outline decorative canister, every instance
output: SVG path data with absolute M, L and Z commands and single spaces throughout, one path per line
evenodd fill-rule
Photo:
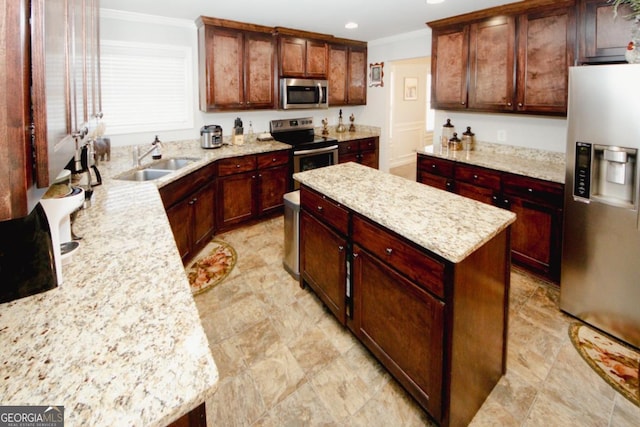
M 471 131 L 471 127 L 467 127 L 465 132 L 463 133 L 462 138 L 462 144 L 465 151 L 470 151 L 474 149 L 475 141 L 475 134 Z
M 458 151 L 462 150 L 462 142 L 457 136 L 458 134 L 454 132 L 453 137 L 449 140 L 448 145 L 449 150 L 452 151 Z
M 453 137 L 455 130 L 455 126 L 451 123 L 451 119 L 446 119 L 446 123 L 442 126 L 441 143 L 441 145 L 443 149 L 447 149 L 449 144 L 449 140 Z

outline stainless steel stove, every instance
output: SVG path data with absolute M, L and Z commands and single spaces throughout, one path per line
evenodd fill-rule
M 270 121 L 270 131 L 272 136 L 276 140 L 293 146 L 293 173 L 309 170 L 332 165 L 338 163 L 338 141 L 334 138 L 315 135 L 313 119 L 312 117 L 274 120 Z M 294 188 L 299 188 L 299 183 L 294 180 Z

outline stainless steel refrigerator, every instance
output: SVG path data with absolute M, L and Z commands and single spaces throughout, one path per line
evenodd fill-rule
M 565 186 L 564 221 L 564 239 L 561 272 L 561 288 L 560 309 L 640 349 L 640 222 L 638 206 L 639 190 L 638 152 L 640 148 L 640 65 L 625 65 L 572 66 L 569 73 L 569 92 L 567 146 L 567 166 Z

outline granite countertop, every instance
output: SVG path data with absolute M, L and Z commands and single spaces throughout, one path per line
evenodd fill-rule
M 111 179 L 114 175 L 132 168 L 131 147 L 113 147 L 111 161 L 99 164 L 104 185 L 95 187 L 91 207 L 80 211 L 73 231 L 82 238 L 79 250 L 73 254 L 72 263 L 63 265 L 63 284 L 47 292 L 0 305 L 0 356 L 2 363 L 0 386 L 0 405 L 64 405 L 66 426 L 95 425 L 124 425 L 165 426 L 197 406 L 216 390 L 218 371 L 212 356 L 159 193 L 158 188 L 216 159 L 290 148 L 287 144 L 252 142 L 210 150 L 201 149 L 198 140 L 164 144 L 164 157 L 184 156 L 201 158 L 177 172 L 153 182 L 130 182 Z
M 525 176 L 549 181 L 564 184 L 565 180 L 565 154 L 543 150 L 481 142 L 476 144 L 475 149 L 470 151 L 454 151 L 442 149 L 440 145 L 435 144 L 418 151 L 418 153 L 447 159 L 455 161 Z
M 355 163 L 351 162 L 294 174 L 294 178 L 303 184 L 321 193 L 352 210 L 393 231 L 424 248 L 454 263 L 459 263 L 515 221 L 516 216 L 512 212 L 485 204 Z
M 356 131 L 336 132 L 336 125 L 328 127 L 329 132 L 326 136 L 334 138 L 339 142 L 345 142 L 353 140 L 374 137 L 379 137 L 380 133 L 380 128 L 376 127 L 360 125 L 355 126 Z M 314 132 L 318 135 L 322 135 L 322 128 L 316 128 Z M 349 126 L 347 123 L 346 127 L 348 130 Z

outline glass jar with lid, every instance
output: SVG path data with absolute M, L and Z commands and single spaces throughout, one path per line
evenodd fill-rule
M 446 123 L 442 126 L 441 139 L 441 145 L 443 149 L 447 149 L 449 144 L 449 141 L 453 136 L 455 132 L 455 128 L 453 124 L 451 123 L 451 119 L 447 118 L 449 119 L 446 119 Z

